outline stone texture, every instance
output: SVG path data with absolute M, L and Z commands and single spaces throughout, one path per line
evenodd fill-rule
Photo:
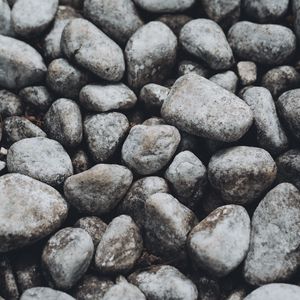
M 215 83 L 225 89 L 235 94 L 238 82 L 238 78 L 236 74 L 232 71 L 227 71 L 223 73 L 221 73 L 215 74 L 215 75 L 209 78 L 209 80 Z
M 9 90 L 0 90 L 0 115 L 4 118 L 12 116 L 18 116 L 23 114 L 23 105 L 21 100 L 18 96 L 13 93 L 8 91 Z
M 74 171 L 74 174 L 77 174 L 82 172 L 85 171 L 90 168 L 92 164 L 91 163 L 90 159 L 85 151 L 81 149 L 77 149 L 72 157 L 72 163 Z
M 237 70 L 240 80 L 240 81 L 243 86 L 247 86 L 252 84 L 256 82 L 257 78 L 257 67 L 255 63 L 250 61 L 241 61 L 237 63 Z
M 23 293 L 20 299 L 21 300 L 49 300 L 53 299 L 58 300 L 74 300 L 76 299 L 67 294 L 63 292 L 59 291 L 46 287 L 36 287 L 27 290 Z
M 196 73 L 196 74 L 206 78 L 208 78 L 211 72 L 208 68 L 196 62 L 188 60 L 182 60 L 184 61 L 180 61 L 178 65 L 178 76 L 180 77 L 190 73 Z
M 173 32 L 176 36 L 179 36 L 179 34 L 183 26 L 188 22 L 192 20 L 192 19 L 190 16 L 182 14 L 165 14 L 161 16 L 157 19 L 157 20 L 167 25 Z
M 195 0 L 167 0 L 163 1 L 155 0 L 133 0 L 137 6 L 138 6 L 147 11 L 155 13 L 171 13 L 183 11 L 191 7 L 195 2 Z
M 11 10 L 6 0 L 0 0 L 0 34 L 3 35 L 12 36 L 14 35 L 12 26 L 11 17 Z
M 160 110 L 163 103 L 167 97 L 170 91 L 170 89 L 166 87 L 157 84 L 153 84 L 151 83 L 146 85 L 141 89 L 139 97 L 139 100 L 145 105 L 146 109 L 155 109 Z

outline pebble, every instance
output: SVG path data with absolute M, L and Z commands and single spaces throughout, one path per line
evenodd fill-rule
M 6 0 L 0 0 L 0 34 L 3 35 L 12 36 L 14 35 L 12 26 L 11 17 L 11 10 Z
M 208 176 L 211 186 L 220 192 L 224 201 L 229 204 L 233 204 L 246 205 L 258 199 L 269 189 L 276 177 L 277 170 L 275 162 L 269 153 L 263 149 L 254 147 L 242 146 L 238 146 L 222 150 L 213 155 L 208 166 Z
M 14 116 L 18 116 L 23 114 L 23 105 L 21 100 L 20 97 L 11 92 L 7 90 L 0 90 L 0 114 L 2 118 L 4 118 Z
M 129 0 L 84 0 L 84 16 L 92 22 L 104 32 L 114 40 L 121 44 L 125 44 L 130 37 L 144 24 L 138 13 L 133 1 Z
M 220 86 L 225 89 L 233 93 L 235 93 L 237 88 L 238 80 L 238 78 L 236 74 L 232 71 L 227 71 L 225 72 L 216 74 L 209 78 L 209 80 Z
M 196 226 L 192 230 L 189 235 L 187 243 L 191 259 L 202 269 L 206 270 L 213 275 L 218 277 L 222 277 L 227 275 L 240 265 L 247 254 L 250 240 L 250 218 L 246 210 L 242 206 L 236 205 L 226 205 L 216 209 Z
M 244 92 L 242 97 L 246 103 L 250 106 L 253 112 L 254 116 L 254 122 L 256 127 L 257 133 L 257 139 L 259 146 L 265 149 L 274 155 L 277 155 L 288 149 L 288 140 L 283 128 L 281 125 L 277 115 L 276 108 L 271 94 L 267 88 L 261 87 L 250 87 Z
M 65 147 L 69 147 L 73 148 L 77 146 L 81 143 L 83 133 L 82 124 L 82 118 L 79 106 L 73 101 L 65 98 L 62 98 L 55 101 L 47 112 L 44 117 L 44 126 L 45 130 L 50 138 L 56 140 Z
M 261 285 L 274 282 L 283 282 L 290 278 L 297 270 L 300 265 L 299 257 L 300 253 L 300 238 L 299 234 L 300 226 L 300 192 L 296 187 L 288 183 L 283 183 L 278 185 L 270 191 L 258 205 L 252 217 L 252 229 L 250 246 L 244 267 L 244 276 L 247 282 L 253 285 Z
M 167 25 L 173 32 L 176 36 L 179 36 L 179 34 L 183 26 L 188 22 L 192 20 L 193 19 L 189 16 L 182 14 L 167 14 L 160 16 L 157 20 Z
M 136 104 L 137 100 L 136 94 L 123 83 L 117 83 L 119 84 L 101 85 L 87 85 L 82 88 L 79 95 L 79 99 L 81 106 L 88 110 L 96 112 L 105 112 L 113 110 L 126 110 L 132 108 Z
M 208 138 L 219 141 L 230 142 L 240 139 L 249 129 L 253 121 L 253 115 L 249 106 L 243 101 L 233 94 L 210 81 L 195 74 L 191 73 L 179 78 L 172 87 L 167 99 L 162 106 L 161 115 L 167 122 L 188 133 L 202 137 Z
M 69 59 L 74 60 L 77 64 L 93 73 L 103 79 L 110 81 L 118 81 L 122 79 L 125 69 L 125 65 L 123 53 L 120 47 L 112 40 L 93 24 L 86 20 L 77 18 L 78 19 L 71 20 L 65 27 L 62 34 L 61 47 L 63 52 Z
M 180 300 L 198 300 L 198 292 L 196 287 L 193 282 L 176 269 L 175 267 L 167 265 L 162 265 L 160 266 L 155 266 L 146 271 L 137 272 L 130 275 L 129 277 L 129 281 L 138 287 L 145 295 L 149 299 Z
M 177 48 L 177 38 L 168 26 L 161 22 L 156 21 L 152 21 L 138 29 L 130 38 L 127 43 L 125 49 L 125 55 L 127 66 L 127 79 L 129 86 L 135 89 L 140 88 L 149 83 L 161 83 L 170 74 L 175 63 Z
M 54 19 L 58 8 L 58 0 L 18 0 L 14 5 L 12 9 L 12 22 L 13 28 L 17 35 L 29 39 L 33 36 L 39 35 L 45 31 L 49 27 L 51 23 Z
M 43 300 L 47 299 L 52 300 L 50 299 L 63 300 L 74 300 L 76 299 L 63 292 L 55 290 L 51 288 L 45 287 L 35 287 L 30 289 L 29 289 L 24 292 L 21 297 L 20 300 Z
M 240 81 L 240 82 L 243 86 L 247 86 L 251 85 L 255 83 L 257 79 L 257 67 L 255 63 L 250 61 L 241 61 L 237 63 L 237 71 Z
M 98 271 L 103 274 L 126 273 L 132 269 L 142 253 L 143 247 L 143 240 L 141 235 L 139 229 L 130 216 L 120 215 L 110 222 L 99 243 L 95 255 L 95 264 Z
M 163 1 L 155 0 L 133 0 L 137 6 L 147 11 L 154 13 L 171 13 L 180 12 L 185 10 L 191 7 L 195 2 L 195 0 L 167 0 Z
M 135 125 L 130 131 L 128 136 L 123 144 L 122 151 L 122 158 L 126 165 L 139 174 L 144 175 L 148 175 L 153 174 L 165 167 L 172 157 L 173 156 L 180 141 L 180 133 L 175 127 L 167 125 L 157 125 L 153 126 Z
M 3 125 L 4 134 L 5 134 L 8 142 L 10 143 L 14 143 L 18 141 L 26 138 L 37 137 L 46 137 L 46 133 L 27 119 L 23 117 L 15 116 L 11 117 L 9 117 L 4 120 Z
M 37 137 L 33 138 L 29 138 L 23 139 L 15 143 L 9 148 L 7 156 L 7 165 L 9 173 L 20 173 L 31 177 L 53 186 L 58 186 L 64 182 L 66 178 L 73 174 L 73 169 L 70 157 L 61 145 L 56 141 L 42 137 Z
M 95 162 L 102 162 L 106 161 L 113 155 L 124 139 L 129 129 L 129 124 L 128 120 L 125 115 L 117 112 L 113 112 L 109 113 L 106 113 L 89 116 L 85 119 L 83 124 L 84 132 L 85 139 L 89 150 Z
M 94 251 L 94 247 L 92 239 L 86 231 L 80 228 L 73 228 L 67 227 L 60 230 L 49 239 L 43 250 L 42 257 L 42 266 L 48 277 L 49 282 L 55 285 L 58 289 L 67 290 L 74 286 L 87 270 L 92 259 Z
M 19 40 L 13 38 L 0 35 L 0 86 L 7 89 L 20 89 L 26 86 L 28 86 L 41 83 L 45 76 L 47 69 L 44 63 L 42 56 L 33 48 L 29 45 Z
M 266 24 L 258 24 L 246 21 L 240 21 L 231 27 L 227 35 L 229 43 L 235 55 L 242 59 L 247 59 L 260 64 L 269 65 L 277 65 L 285 63 L 294 53 L 296 49 L 296 38 L 293 32 L 288 28 L 280 25 Z
M 128 169 L 123 166 L 112 164 L 99 164 L 86 171 L 72 176 L 65 181 L 64 188 L 64 194 L 68 202 L 75 207 L 76 207 L 79 212 L 91 215 L 101 215 L 110 212 L 120 201 L 124 197 L 132 182 L 133 178 L 132 173 Z
M 72 163 L 74 171 L 74 174 L 77 174 L 87 170 L 88 169 L 92 166 L 90 159 L 87 154 L 84 150 L 78 149 L 78 151 L 77 149 L 72 157 Z
M 179 62 L 178 69 L 178 76 L 180 77 L 192 72 L 203 77 L 208 78 L 210 74 L 210 70 L 202 65 L 193 61 L 186 60 L 182 60 L 184 61 Z
M 25 246 L 33 243 L 48 235 L 59 228 L 67 215 L 68 207 L 62 196 L 53 188 L 43 183 L 24 175 L 18 174 L 8 174 L 0 177 L 1 196 L 0 207 L 0 237 L 1 241 L 0 248 L 0 252 L 5 252 Z

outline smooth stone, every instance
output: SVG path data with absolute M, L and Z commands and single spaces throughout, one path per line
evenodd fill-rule
M 253 285 L 261 285 L 274 282 L 282 282 L 288 280 L 298 269 L 300 265 L 299 256 L 300 258 L 300 238 L 299 234 L 300 228 L 300 192 L 296 187 L 288 183 L 283 183 L 278 185 L 270 191 L 258 205 L 252 217 L 252 226 L 250 246 L 244 267 L 244 276 L 247 282 Z
M 76 150 L 72 157 L 72 163 L 74 171 L 74 174 L 77 174 L 87 170 L 91 167 L 92 164 L 90 159 L 88 155 L 85 150 L 79 149 L 77 150 Z
M 64 193 L 67 200 L 70 204 L 77 208 L 79 212 L 91 215 L 101 215 L 110 212 L 120 201 L 124 197 L 132 182 L 133 177 L 131 172 L 126 167 L 112 164 L 99 164 L 86 171 L 72 176 L 66 180 L 64 187 Z
M 11 17 L 11 10 L 6 0 L 0 0 L 0 34 L 2 35 L 13 36 L 14 34 L 12 26 Z
M 161 114 L 164 119 L 170 124 L 190 134 L 215 140 L 227 142 L 235 141 L 241 138 L 249 129 L 253 121 L 253 115 L 250 107 L 238 97 L 205 78 L 192 73 L 190 73 L 179 78 L 175 83 L 162 107 Z
M 0 90 L 0 114 L 2 118 L 4 118 L 14 116 L 18 116 L 23 114 L 23 105 L 21 100 L 20 97 L 11 92 L 7 90 Z
M 20 173 L 41 181 L 53 186 L 58 186 L 64 182 L 66 178 L 73 174 L 73 169 L 70 157 L 61 145 L 56 141 L 47 138 L 39 137 L 34 138 L 29 138 L 23 139 L 15 143 L 9 148 L 7 156 L 7 165 L 9 173 Z
M 173 32 L 176 36 L 178 36 L 183 26 L 188 22 L 192 20 L 192 19 L 190 16 L 182 14 L 166 14 L 161 16 L 157 19 L 156 20 L 161 22 L 167 25 Z
M 67 216 L 68 210 L 67 204 L 61 195 L 53 188 L 43 183 L 24 175 L 18 174 L 8 174 L 0 177 L 1 198 L 0 205 L 0 252 L 5 252 L 31 244 L 50 234 L 59 228 Z
M 256 82 L 257 78 L 257 67 L 255 63 L 250 61 L 241 61 L 237 63 L 237 71 L 240 81 L 243 86 L 247 86 L 252 84 Z
M 198 63 L 193 61 L 187 60 L 182 60 L 184 61 L 180 61 L 178 65 L 178 77 L 180 77 L 192 72 L 192 73 L 196 73 L 198 75 L 203 77 L 208 78 L 211 72 L 209 69 Z
M 168 26 L 161 22 L 156 21 L 152 21 L 141 27 L 130 37 L 125 48 L 125 55 L 127 66 L 127 79 L 129 86 L 135 89 L 140 88 L 149 83 L 161 83 L 170 74 L 172 69 L 175 64 L 177 48 L 177 38 Z
M 21 300 L 70 300 L 74 300 L 76 299 L 67 294 L 63 292 L 55 290 L 51 288 L 45 287 L 35 287 L 27 290 L 23 293 L 20 299 Z
M 171 13 L 180 12 L 185 10 L 191 7 L 195 2 L 195 0 L 166 0 L 162 1 L 156 0 L 132 0 L 134 1 L 136 5 L 145 10 L 154 13 Z
M 47 69 L 44 63 L 42 56 L 33 48 L 29 45 L 19 40 L 1 35 L 0 36 L 0 86 L 4 88 L 11 89 L 20 89 L 24 87 L 41 83 L 44 79 Z
M 125 63 L 123 53 L 120 47 L 99 29 L 89 21 L 82 19 L 73 19 L 65 27 L 62 34 L 61 47 L 63 52 L 69 59 L 73 60 L 82 67 L 90 71 L 101 78 L 110 81 L 120 81 L 124 75 L 125 67 Z
M 237 92 L 236 91 L 237 86 L 238 82 L 238 78 L 236 74 L 232 71 L 227 71 L 225 72 L 216 74 L 209 78 L 209 80 L 215 83 L 225 89 L 233 93 Z
M 228 69 L 234 64 L 234 59 L 232 51 L 229 45 L 225 35 L 222 29 L 218 24 L 211 20 L 205 19 L 197 19 L 189 22 L 182 28 L 179 39 L 180 43 L 187 52 L 202 60 L 203 62 L 207 63 L 210 68 L 214 70 L 219 70 Z

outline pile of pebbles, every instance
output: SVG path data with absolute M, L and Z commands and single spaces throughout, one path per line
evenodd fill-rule
M 300 67 L 300 0 L 15 0 L 0 0 L 0 299 L 43 300 L 274 300 L 300 300 Z

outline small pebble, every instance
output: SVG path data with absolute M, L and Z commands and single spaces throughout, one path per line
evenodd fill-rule
M 215 75 L 209 78 L 209 80 L 215 83 L 225 89 L 235 94 L 238 82 L 238 78 L 236 74 L 232 71 L 227 71 L 223 73 L 221 73 L 215 74 Z
M 255 63 L 250 61 L 239 61 L 237 65 L 237 70 L 240 81 L 243 86 L 246 86 L 251 85 L 255 83 L 257 79 L 257 67 Z
M 0 90 L 0 114 L 2 118 L 4 118 L 14 116 L 18 116 L 23 114 L 23 105 L 21 100 L 20 97 L 12 93 L 7 90 Z

